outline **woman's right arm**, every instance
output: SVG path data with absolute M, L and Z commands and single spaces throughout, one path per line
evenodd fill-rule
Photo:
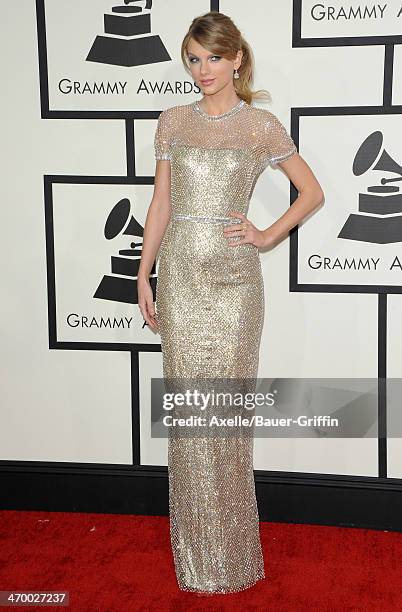
M 165 159 L 160 159 L 156 161 L 154 188 L 153 196 L 148 211 L 145 223 L 144 230 L 142 252 L 137 281 L 138 291 L 138 304 L 144 319 L 149 326 L 156 331 L 158 330 L 152 290 L 149 280 L 149 275 L 155 260 L 171 216 L 171 174 L 170 161 Z

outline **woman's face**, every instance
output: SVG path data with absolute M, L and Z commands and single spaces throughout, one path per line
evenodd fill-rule
M 198 85 L 205 95 L 216 93 L 231 84 L 233 85 L 233 74 L 235 69 L 239 68 L 242 52 L 239 51 L 235 60 L 228 60 L 219 55 L 215 55 L 191 38 L 187 46 L 187 50 L 188 62 L 194 82 Z

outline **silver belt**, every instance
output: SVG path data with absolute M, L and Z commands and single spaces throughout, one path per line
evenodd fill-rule
M 173 220 L 188 220 L 197 222 L 216 223 L 240 223 L 243 221 L 240 219 L 235 217 L 231 218 L 232 217 L 218 216 L 200 216 L 184 214 L 175 213 L 171 216 Z

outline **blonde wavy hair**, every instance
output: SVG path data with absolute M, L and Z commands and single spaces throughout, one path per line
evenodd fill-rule
M 181 58 L 186 71 L 191 74 L 186 53 L 188 44 L 191 38 L 195 40 L 203 47 L 213 53 L 229 60 L 235 60 L 238 50 L 242 49 L 243 53 L 240 67 L 238 68 L 239 78 L 233 81 L 236 94 L 247 103 L 251 104 L 253 100 L 272 101 L 270 93 L 265 89 L 253 91 L 252 88 L 254 76 L 254 57 L 250 46 L 230 17 L 217 11 L 211 11 L 193 19 L 188 31 L 184 37 L 181 48 Z

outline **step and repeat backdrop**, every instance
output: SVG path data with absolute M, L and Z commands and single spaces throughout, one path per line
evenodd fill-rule
M 323 414 L 341 416 L 345 427 L 337 437 L 314 426 L 301 436 L 258 436 L 255 441 L 255 469 L 279 475 L 328 474 L 344 479 L 402 479 L 402 443 L 391 426 L 401 411 L 397 380 L 402 376 L 402 78 L 402 5 L 396 0 L 381 5 L 334 0 L 330 2 L 257 0 L 250 6 L 240 0 L 136 1 L 87 0 L 68 4 L 59 0 L 24 0 L 4 6 L 1 28 L 3 77 L 7 85 L 3 105 L 2 187 L 3 191 L 2 359 L 1 461 L 55 465 L 64 462 L 139 470 L 167 466 L 167 440 L 151 434 L 151 380 L 163 376 L 159 335 L 144 325 L 137 300 L 137 277 L 146 213 L 152 197 L 155 167 L 153 139 L 160 111 L 201 98 L 202 93 L 181 64 L 180 44 L 193 18 L 214 9 L 230 15 L 252 47 L 256 66 L 254 89 L 268 88 L 273 102 L 256 104 L 273 112 L 283 122 L 323 187 L 326 203 L 273 250 L 261 254 L 265 285 L 266 310 L 258 373 L 268 388 L 281 388 L 284 400 L 276 415 L 310 414 L 318 403 Z M 262 229 L 282 215 L 298 195 L 282 170 L 267 167 L 255 186 L 248 217 Z M 155 290 L 158 271 L 156 262 L 150 279 Z

